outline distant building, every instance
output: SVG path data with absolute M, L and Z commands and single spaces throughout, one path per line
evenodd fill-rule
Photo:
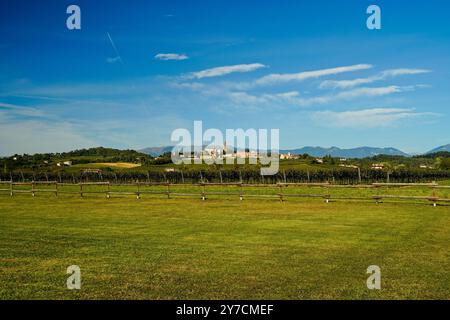
M 375 163 L 371 165 L 371 169 L 378 170 L 383 170 L 385 167 L 385 165 L 381 163 Z
M 338 166 L 342 167 L 349 168 L 357 169 L 359 167 L 355 165 L 349 165 L 341 164 Z
M 243 151 L 237 151 L 235 154 L 236 158 L 246 158 L 248 157 L 247 152 Z
M 94 173 L 98 174 L 102 173 L 102 170 L 101 169 L 97 169 L 87 168 L 89 169 L 85 169 L 81 172 L 86 173 Z
M 60 163 L 62 162 L 58 162 L 56 165 L 59 167 L 64 166 L 72 166 L 72 161 L 63 161 L 65 162 Z
M 280 154 L 280 159 L 283 160 L 291 159 L 293 158 L 290 152 L 286 153 L 288 154 Z

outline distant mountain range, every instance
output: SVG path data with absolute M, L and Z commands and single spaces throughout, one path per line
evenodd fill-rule
M 280 153 L 303 154 L 308 154 L 312 156 L 319 157 L 323 157 L 327 155 L 331 155 L 332 157 L 351 158 L 362 158 L 371 157 L 383 154 L 383 155 L 404 156 L 410 156 L 402 151 L 395 148 L 384 148 L 366 147 L 368 146 L 348 149 L 343 149 L 336 147 L 325 148 L 321 147 L 311 147 L 309 146 L 298 149 L 286 150 L 280 150 Z
M 328 148 L 307 146 L 302 148 L 294 149 L 286 149 L 280 150 L 280 153 L 303 154 L 308 154 L 315 157 L 323 157 L 327 155 L 330 155 L 334 157 L 349 158 L 365 158 L 380 155 L 405 156 L 410 156 L 410 155 L 398 149 L 390 147 L 381 148 L 373 147 L 366 147 L 368 146 L 346 149 L 335 147 Z M 139 150 L 138 151 L 154 156 L 158 156 L 166 152 L 170 152 L 173 147 L 171 146 L 166 146 L 162 147 L 151 147 Z M 450 144 L 449 144 L 435 148 L 426 153 L 427 154 L 444 151 L 450 152 Z
M 444 145 L 433 149 L 426 153 L 427 154 L 435 153 L 440 152 L 450 152 L 450 144 L 446 144 L 448 145 Z
M 142 153 L 150 155 L 154 157 L 162 155 L 163 153 L 170 152 L 173 148 L 173 146 L 164 146 L 162 147 L 149 147 L 142 149 L 136 151 L 138 151 Z

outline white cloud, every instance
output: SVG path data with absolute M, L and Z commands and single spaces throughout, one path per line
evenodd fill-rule
M 407 87 L 393 86 L 387 86 L 385 87 L 365 87 L 347 91 L 341 92 L 333 96 L 329 96 L 339 99 L 345 99 L 354 98 L 362 96 L 369 96 L 369 97 L 386 95 L 400 92 L 405 91 L 409 91 L 414 88 Z
M 229 96 L 232 102 L 236 104 L 250 105 L 254 105 L 265 104 L 267 101 L 266 97 L 262 96 L 257 96 L 249 94 L 245 92 L 233 92 L 229 94 Z
M 108 57 L 106 60 L 107 62 L 112 64 L 118 62 L 122 61 L 121 60 L 120 56 L 115 56 L 117 57 Z
M 318 123 L 328 126 L 354 128 L 369 128 L 390 126 L 401 120 L 427 116 L 436 116 L 439 114 L 431 113 L 423 113 L 415 112 L 414 109 L 388 108 L 374 108 L 370 109 L 366 109 L 354 111 L 345 111 L 341 112 L 329 111 L 320 111 L 313 113 L 312 118 Z
M 423 69 L 411 69 L 401 68 L 399 69 L 393 69 L 387 70 L 382 72 L 382 76 L 385 77 L 391 77 L 403 75 L 413 75 L 418 74 L 427 73 L 431 72 L 431 70 Z
M 26 117 L 44 117 L 46 116 L 42 111 L 37 109 L 37 108 L 25 106 L 16 105 L 4 103 L 0 102 L 0 117 L 4 118 L 7 117 L 15 117 L 19 116 Z
M 189 58 L 188 56 L 184 54 L 170 53 L 159 53 L 155 55 L 155 59 L 160 60 L 166 60 L 164 61 L 171 60 L 185 60 Z
M 418 87 L 423 87 L 420 85 L 415 86 L 404 86 L 366 87 L 340 92 L 336 94 L 322 95 L 324 96 L 306 97 L 302 96 L 298 91 L 291 91 L 282 93 L 270 94 L 253 95 L 243 91 L 227 93 L 227 95 L 233 103 L 242 106 L 258 106 L 258 107 L 276 104 L 281 105 L 288 105 L 302 107 L 332 103 L 339 100 L 350 100 L 362 97 L 372 97 L 381 96 L 408 91 L 414 90 Z
M 372 68 L 373 66 L 369 64 L 359 64 L 355 65 L 340 67 L 325 69 L 296 73 L 288 74 L 270 74 L 258 79 L 253 83 L 256 85 L 267 85 L 279 83 L 283 83 L 293 81 L 302 81 L 308 79 L 321 77 L 329 75 L 333 75 L 348 72 L 363 70 Z
M 312 97 L 288 96 L 289 97 L 277 95 L 277 97 L 282 98 L 291 104 L 303 107 L 319 104 L 325 104 L 333 102 L 340 100 L 348 100 L 355 99 L 361 97 L 372 97 L 388 95 L 407 91 L 411 91 L 415 90 L 418 86 L 388 86 L 384 87 L 364 87 L 356 89 L 340 92 L 336 94 L 332 94 L 320 96 Z
M 23 153 L 54 152 L 66 151 L 80 148 L 96 146 L 98 144 L 79 133 L 81 130 L 70 123 L 66 122 L 51 122 L 34 120 L 10 121 L 4 121 L 0 115 L 0 124 L 3 130 L 9 134 L 0 136 L 0 155 L 9 155 L 17 153 L 19 154 Z
M 287 92 L 276 94 L 276 96 L 283 98 L 290 98 L 297 97 L 301 94 L 297 91 L 290 91 L 288 92 Z
M 432 71 L 425 69 L 408 69 L 402 68 L 404 69 L 394 69 L 386 70 L 374 76 L 349 80 L 327 80 L 322 82 L 320 86 L 322 88 L 337 88 L 344 89 L 383 80 L 390 77 L 394 77 L 404 75 L 411 75 L 428 73 Z
M 252 64 L 243 64 L 217 67 L 196 72 L 192 73 L 189 77 L 199 79 L 203 78 L 223 76 L 232 73 L 240 72 L 239 73 L 255 71 L 255 70 L 266 67 L 265 65 L 258 63 L 254 63 Z
M 77 107 L 71 104 L 58 104 L 58 109 L 51 105 L 45 105 L 34 107 L 19 106 L 0 102 L 0 126 L 5 134 L 0 134 L 0 156 L 5 156 L 17 153 L 59 152 L 98 146 L 138 149 L 149 145 L 170 143 L 169 138 L 172 131 L 177 128 L 190 126 L 191 122 L 186 120 L 171 112 L 147 117 L 140 106 L 133 109 L 127 109 L 129 116 L 125 117 L 121 116 L 107 117 L 94 112 L 88 119 L 77 118 L 76 115 L 69 116 L 64 110 L 77 110 L 78 113 L 83 114 L 85 110 L 93 110 L 99 106 L 84 103 Z M 124 104 L 119 108 L 124 110 L 129 107 Z M 138 115 L 132 118 L 133 114 Z
M 180 82 L 175 81 L 167 83 L 170 85 L 168 86 L 170 86 L 177 89 L 188 89 L 196 91 L 198 91 L 206 88 L 206 85 L 202 83 L 196 82 Z

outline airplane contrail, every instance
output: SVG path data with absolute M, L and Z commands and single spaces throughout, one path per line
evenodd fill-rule
M 115 52 L 121 63 L 124 64 L 120 54 L 118 51 L 117 47 L 115 46 L 114 42 L 111 37 L 108 31 L 107 33 L 106 33 Z

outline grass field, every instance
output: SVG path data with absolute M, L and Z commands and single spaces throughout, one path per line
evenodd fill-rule
M 77 169 L 82 168 L 91 168 L 95 169 L 108 168 L 112 168 L 127 169 L 139 167 L 141 166 L 140 164 L 124 162 L 112 162 L 108 163 L 98 163 L 78 164 L 72 166 Z
M 253 299 L 450 299 L 450 207 L 424 204 L 356 202 L 333 202 L 327 204 L 320 200 L 294 200 L 285 202 L 262 200 L 210 199 L 204 202 L 198 199 L 120 198 L 89 197 L 38 195 L 33 199 L 28 193 L 11 197 L 2 193 L 0 197 L 0 299 L 7 299 Z M 368 290 L 366 286 L 366 267 L 376 264 L 382 268 L 382 290 Z M 82 290 L 69 291 L 66 287 L 66 267 L 80 265 L 82 277 Z

